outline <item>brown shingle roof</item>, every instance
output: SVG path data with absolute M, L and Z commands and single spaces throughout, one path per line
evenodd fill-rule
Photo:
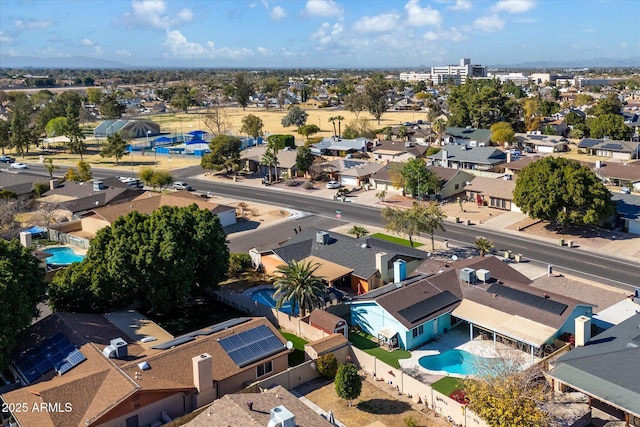
M 513 200 L 513 192 L 515 188 L 515 180 L 506 180 L 499 178 L 476 177 L 471 181 L 469 185 L 465 186 L 465 190 L 480 193 L 486 197 L 493 197 L 506 200 Z
M 332 334 L 325 337 L 307 344 L 305 344 L 305 348 L 310 347 L 319 356 L 324 354 L 338 349 L 343 347 L 349 343 L 347 339 L 341 334 Z
M 319 309 L 315 309 L 311 314 L 309 318 L 309 324 L 328 333 L 334 333 L 337 323 L 344 321 L 343 319 L 335 315 L 324 310 Z
M 331 424 L 281 386 L 278 386 L 261 393 L 228 394 L 217 400 L 200 415 L 184 426 L 188 427 L 265 427 L 269 422 L 271 409 L 282 405 L 295 416 L 295 425 L 299 427 L 330 427 Z M 249 401 L 253 403 L 251 411 L 248 405 Z

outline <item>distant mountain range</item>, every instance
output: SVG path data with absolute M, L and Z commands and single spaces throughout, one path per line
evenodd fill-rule
M 0 55 L 0 68 L 34 68 L 38 69 L 49 68 L 88 69 L 94 68 L 111 69 L 121 68 L 125 69 L 158 68 L 158 65 L 136 66 L 116 61 L 99 59 L 81 56 L 67 57 L 41 57 Z M 632 67 L 640 67 L 640 56 L 625 58 L 598 58 L 587 60 L 563 60 L 533 61 L 514 64 L 482 64 L 490 68 L 505 69 L 526 69 L 549 68 L 553 69 L 572 68 L 594 68 L 609 67 L 613 68 Z M 192 65 L 184 60 L 179 67 L 175 66 L 170 68 L 217 68 L 198 65 L 195 61 Z M 415 67 L 394 66 L 388 68 L 402 69 Z M 363 68 L 357 66 L 349 67 L 345 65 L 341 68 Z M 420 68 L 427 69 L 431 67 L 422 64 Z

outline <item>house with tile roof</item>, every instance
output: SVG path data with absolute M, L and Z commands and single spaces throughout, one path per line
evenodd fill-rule
M 568 150 L 568 140 L 562 136 L 552 135 L 543 135 L 537 132 L 532 132 L 530 133 L 516 133 L 515 135 L 517 147 L 529 147 L 533 150 L 539 153 L 543 153 L 564 152 Z
M 640 314 L 636 314 L 621 323 L 597 335 L 586 343 L 559 357 L 554 367 L 548 374 L 552 379 L 555 391 L 579 391 L 589 396 L 589 403 L 623 421 L 625 426 L 640 425 L 640 370 L 637 365 L 640 358 Z
M 374 160 L 380 162 L 405 162 L 410 159 L 423 157 L 429 147 L 425 145 L 416 144 L 416 143 L 408 141 L 395 141 L 383 140 L 375 143 L 371 151 Z
M 132 340 L 103 315 L 91 314 L 55 313 L 33 325 L 26 331 L 14 356 L 12 367 L 22 382 L 22 386 L 1 396 L 10 407 L 21 408 L 18 404 L 28 406 L 28 411 L 13 410 L 11 415 L 20 426 L 52 427 L 57 426 L 110 426 L 163 424 L 210 403 L 226 394 L 237 392 L 258 379 L 286 370 L 288 366 L 286 341 L 276 328 L 263 318 L 238 318 L 157 344 Z M 69 352 L 80 361 L 70 369 L 63 370 L 64 364 L 48 366 L 46 362 L 60 351 Z M 46 411 L 30 410 L 58 402 L 58 409 Z M 257 342 L 259 351 L 254 351 Z M 58 342 L 65 344 L 59 348 Z M 62 361 L 71 360 L 70 356 Z
M 228 394 L 207 407 L 203 412 L 184 426 L 189 427 L 211 427 L 217 425 L 227 427 L 250 427 L 283 426 L 290 425 L 300 427 L 330 427 L 334 425 L 328 422 L 326 418 L 318 414 L 282 386 L 277 386 L 259 393 L 248 393 Z M 290 424 L 284 424 L 285 419 L 290 420 Z
M 465 186 L 465 192 L 466 200 L 479 204 L 502 210 L 520 212 L 519 208 L 513 202 L 513 192 L 515 188 L 515 182 L 510 175 L 505 175 L 501 178 L 476 177 Z M 464 204 L 461 208 L 465 209 Z
M 166 193 L 145 192 L 137 197 L 124 203 L 118 203 L 92 209 L 81 216 L 82 232 L 94 235 L 102 228 L 111 225 L 118 218 L 134 211 L 148 215 L 160 207 L 165 206 L 185 207 L 195 204 L 201 209 L 206 209 L 217 215 L 223 227 L 236 223 L 236 212 L 234 207 L 230 206 L 217 204 L 197 196 L 186 190 L 181 190 L 176 192 Z
M 621 160 L 631 160 L 640 158 L 640 142 L 636 141 L 628 141 L 604 139 L 584 138 L 578 143 L 579 152 L 585 153 L 585 154 Z
M 293 260 L 320 264 L 316 273 L 327 285 L 351 288 L 353 292 L 360 294 L 375 289 L 392 280 L 394 276 L 394 262 L 400 259 L 406 262 L 406 272 L 410 273 L 427 256 L 426 252 L 374 238 L 357 239 L 346 235 L 309 228 L 301 231 L 282 244 L 268 248 L 254 248 L 250 250 L 254 265 L 269 274 L 274 273 L 279 265 L 285 265 Z
M 437 165 L 447 168 L 486 171 L 506 161 L 507 157 L 506 153 L 494 147 L 470 147 L 466 145 L 445 145 L 441 151 L 428 157 L 433 165 Z
M 32 174 L 28 172 L 14 172 L 7 170 L 2 170 L 0 173 L 0 190 L 5 190 L 13 192 L 17 195 L 19 200 L 25 201 L 34 197 L 35 193 L 34 188 L 34 184 L 39 183 L 49 185 L 49 180 L 41 175 Z
M 489 146 L 491 143 L 491 131 L 488 129 L 479 129 L 471 127 L 446 127 L 444 133 L 442 145 L 452 144 L 457 145 L 466 145 L 472 147 L 478 147 Z
M 640 235 L 640 196 L 636 195 L 618 193 L 614 193 L 612 199 L 616 204 L 617 214 L 622 230 L 629 233 Z
M 590 169 L 599 177 L 605 181 L 605 183 L 615 186 L 628 187 L 634 191 L 640 191 L 640 161 L 630 162 L 603 162 L 589 163 Z
M 334 137 L 328 137 L 319 142 L 310 145 L 311 152 L 316 155 L 323 155 L 340 156 L 342 152 L 347 154 L 351 153 L 360 152 L 364 153 L 373 146 L 373 143 L 369 140 L 365 138 L 345 139 Z
M 241 161 L 245 163 L 246 170 L 253 172 L 258 172 L 266 176 L 270 175 L 266 165 L 261 164 L 265 153 L 268 148 L 267 144 L 262 144 L 243 150 L 241 154 Z M 290 177 L 294 177 L 297 173 L 296 162 L 297 150 L 284 148 L 277 153 L 278 164 L 276 168 L 278 172 L 277 177 L 281 176 L 285 174 Z M 271 166 L 271 170 L 273 171 L 275 167 Z

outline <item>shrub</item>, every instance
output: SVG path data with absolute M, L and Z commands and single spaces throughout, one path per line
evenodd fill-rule
M 352 400 L 357 398 L 361 394 L 362 388 L 362 380 L 355 365 L 351 363 L 349 363 L 340 366 L 335 378 L 335 384 L 336 392 L 340 398 L 348 400 L 350 407 Z
M 449 398 L 450 398 L 455 401 L 462 404 L 466 404 L 470 401 L 467 399 L 464 391 L 460 389 L 457 389 L 455 390 L 449 394 Z
M 411 416 L 408 416 L 402 419 L 406 427 L 417 427 L 418 425 L 416 420 Z
M 316 361 L 317 368 L 320 375 L 327 379 L 334 379 L 338 369 L 338 361 L 333 353 L 328 353 L 319 357 Z
M 252 266 L 252 261 L 250 255 L 246 253 L 230 253 L 229 260 L 228 277 L 236 277 L 241 273 L 248 268 Z
M 285 186 L 294 186 L 296 184 L 295 180 L 289 178 L 284 181 Z
M 309 190 L 314 189 L 314 185 L 311 181 L 307 181 L 303 184 L 303 188 L 307 190 Z
M 42 195 L 50 189 L 50 188 L 49 184 L 40 182 L 37 182 L 33 184 L 33 188 L 35 193 L 37 197 L 42 197 Z

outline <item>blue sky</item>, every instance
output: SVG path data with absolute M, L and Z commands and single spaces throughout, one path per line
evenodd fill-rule
M 277 67 L 408 67 L 456 64 L 462 56 L 480 64 L 516 64 L 531 61 L 573 61 L 600 58 L 627 58 L 640 56 L 640 0 L 389 0 L 385 1 L 367 0 L 193 0 L 1 0 L 0 5 L 0 51 L 3 55 L 50 57 L 83 56 L 111 60 L 134 66 Z

